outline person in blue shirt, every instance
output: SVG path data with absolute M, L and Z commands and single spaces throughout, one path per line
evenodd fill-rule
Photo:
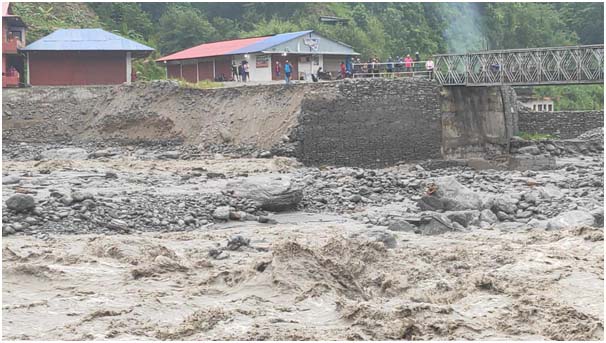
M 290 61 L 286 60 L 284 65 L 284 69 L 285 79 L 286 84 L 290 84 L 290 79 L 292 71 L 292 65 L 288 62 Z

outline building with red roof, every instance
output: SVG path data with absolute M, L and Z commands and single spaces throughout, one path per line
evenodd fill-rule
M 250 80 L 255 81 L 261 81 L 282 80 L 284 76 L 283 71 L 283 66 L 287 60 L 293 67 L 292 78 L 306 77 L 317 72 L 318 68 L 322 67 L 324 71 L 338 73 L 340 63 L 348 61 L 353 55 L 359 55 L 349 45 L 331 40 L 310 30 L 267 36 L 230 40 L 203 44 L 162 57 L 156 61 L 166 65 L 167 78 L 182 79 L 192 82 L 197 82 L 203 80 L 223 80 L 227 81 L 236 79 L 233 70 L 244 63 L 248 64 Z M 275 67 L 277 61 L 282 69 L 279 76 Z
M 24 59 L 19 53 L 18 49 L 25 46 L 25 42 L 26 26 L 19 16 L 13 14 L 10 2 L 2 2 L 2 87 L 17 87 L 24 82 Z

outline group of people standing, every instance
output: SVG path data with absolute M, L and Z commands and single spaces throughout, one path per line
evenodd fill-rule
M 434 63 L 430 56 L 423 67 L 419 52 L 416 52 L 414 59 L 408 54 L 404 57 L 398 56 L 394 59 L 390 56 L 385 63 L 380 61 L 378 57 L 369 58 L 366 63 L 362 62 L 360 58 L 356 58 L 354 72 L 365 74 L 370 74 L 380 76 L 378 75 L 385 72 L 390 73 L 415 72 L 426 71 L 431 79 L 433 73 Z
M 241 82 L 239 81 L 245 82 L 250 81 L 250 77 L 249 66 L 248 61 L 244 60 L 242 62 L 238 64 L 237 65 L 235 61 L 232 62 L 232 77 L 234 81 L 236 81 Z

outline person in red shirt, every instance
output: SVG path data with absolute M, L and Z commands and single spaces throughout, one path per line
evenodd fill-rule
M 407 54 L 404 60 L 406 71 L 408 72 L 412 71 L 413 61 L 413 60 L 409 54 Z
M 343 79 L 346 78 L 346 66 L 344 62 L 342 61 L 340 65 L 340 70 L 341 76 Z
M 281 69 L 281 65 L 279 61 L 276 61 L 275 67 L 275 71 L 277 78 L 280 78 Z

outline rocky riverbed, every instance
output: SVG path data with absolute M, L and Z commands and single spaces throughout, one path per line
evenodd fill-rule
M 379 170 L 352 168 L 308 168 L 289 157 L 275 157 L 270 151 L 182 146 L 178 142 L 141 145 L 82 145 L 3 143 L 3 338 L 8 339 L 514 339 L 603 339 L 603 155 L 599 150 L 557 155 L 554 169 L 535 171 L 476 169 L 463 163 L 412 163 Z

